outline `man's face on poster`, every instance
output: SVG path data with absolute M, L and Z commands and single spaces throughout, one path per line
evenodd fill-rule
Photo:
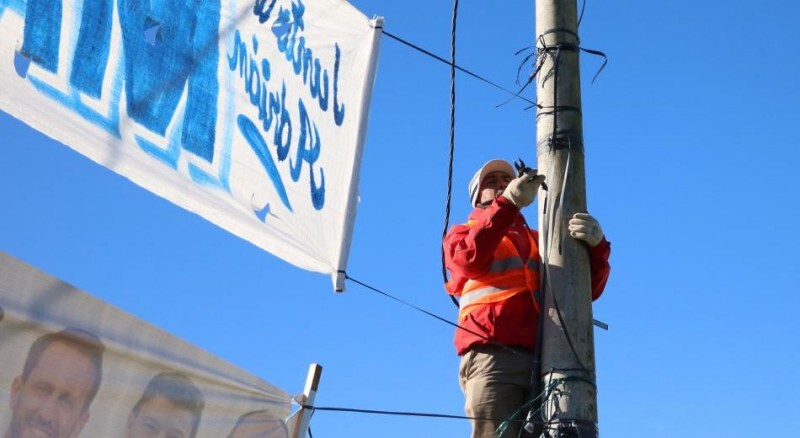
M 25 381 L 20 375 L 14 379 L 11 392 L 11 422 L 6 438 L 74 438 L 79 434 L 89 417 L 87 401 L 93 388 L 97 371 L 89 358 L 63 342 L 54 342 L 44 350 Z
M 180 407 L 162 395 L 157 395 L 144 403 L 136 414 L 131 413 L 128 423 L 127 438 L 190 438 L 193 429 L 194 415 L 191 410 Z
M 254 414 L 248 415 L 242 418 L 229 435 L 228 438 L 288 438 L 288 433 L 285 424 L 281 421 L 276 419 L 265 412 L 260 412 Z

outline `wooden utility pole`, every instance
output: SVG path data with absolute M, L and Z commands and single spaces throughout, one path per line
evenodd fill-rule
M 537 155 L 539 172 L 546 176 L 548 191 L 540 191 L 539 210 L 542 290 L 544 294 L 544 307 L 541 313 L 541 383 L 546 395 L 542 408 L 542 417 L 545 421 L 543 437 L 599 437 L 597 405 L 591 299 L 591 286 L 588 253 L 582 243 L 570 237 L 566 224 L 575 212 L 586 212 L 585 182 L 579 63 L 579 41 L 577 35 L 577 0 L 535 0 L 537 47 L 542 64 L 537 79 Z

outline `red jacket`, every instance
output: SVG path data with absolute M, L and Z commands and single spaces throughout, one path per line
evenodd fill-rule
M 530 254 L 530 242 L 527 237 L 528 230 L 532 233 L 534 240 L 538 243 L 538 232 L 528 229 L 518 208 L 501 195 L 486 208 L 476 208 L 470 215 L 469 219 L 476 222 L 472 226 L 458 225 L 451 228 L 444 241 L 446 264 L 451 276 L 450 284 L 455 284 L 458 290 L 469 278 L 476 278 L 487 273 L 497 247 L 504 236 L 510 238 L 524 259 Z M 501 344 L 534 350 L 538 327 L 538 311 L 531 293 L 515 295 L 501 302 L 482 305 L 472 310 L 460 324 L 465 328 L 484 335 Z M 589 249 L 592 298 L 597 300 L 605 287 L 610 271 L 608 260 L 610 253 L 610 243 L 604 239 L 600 244 Z M 462 355 L 473 346 L 489 344 L 488 340 L 464 330 L 456 329 L 455 344 L 458 354 Z

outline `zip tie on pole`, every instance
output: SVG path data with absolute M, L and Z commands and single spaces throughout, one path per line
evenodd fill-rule
M 530 46 L 519 50 L 515 55 L 519 55 L 528 50 L 533 49 L 531 53 L 527 54 L 520 64 L 517 73 L 517 82 L 519 85 L 519 75 L 522 69 L 529 60 L 535 59 L 533 70 L 525 83 L 515 95 L 519 95 L 540 74 L 543 67 L 546 56 L 555 57 L 554 69 L 551 69 L 544 78 L 545 81 L 553 76 L 557 72 L 558 58 L 562 50 L 566 50 L 576 52 L 583 52 L 604 58 L 603 63 L 594 76 L 592 80 L 592 85 L 599 75 L 604 69 L 608 62 L 608 57 L 602 52 L 598 50 L 584 48 L 580 46 L 580 40 L 577 34 L 567 29 L 555 28 L 542 33 L 538 38 L 539 46 Z M 573 44 L 562 43 L 548 46 L 544 41 L 544 36 L 548 34 L 558 32 L 567 33 L 571 35 L 576 39 L 577 43 Z M 580 112 L 580 108 L 568 107 L 561 108 L 554 104 L 553 111 L 546 114 L 554 114 L 560 109 Z M 535 103 L 525 109 L 536 107 L 541 110 L 549 108 Z

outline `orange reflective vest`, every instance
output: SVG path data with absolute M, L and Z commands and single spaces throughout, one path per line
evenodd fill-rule
M 467 280 L 461 289 L 457 290 L 458 286 L 454 280 L 450 280 L 446 285 L 446 289 L 451 295 L 460 296 L 459 309 L 459 321 L 463 321 L 472 310 L 481 305 L 500 302 L 521 293 L 527 293 L 536 294 L 539 289 L 539 269 L 540 261 L 538 245 L 530 232 L 527 232 L 531 250 L 527 259 L 521 256 L 512 242 L 508 237 L 504 236 L 496 248 L 490 265 L 486 273 L 477 278 Z M 474 226 L 475 221 L 468 221 L 465 226 Z

